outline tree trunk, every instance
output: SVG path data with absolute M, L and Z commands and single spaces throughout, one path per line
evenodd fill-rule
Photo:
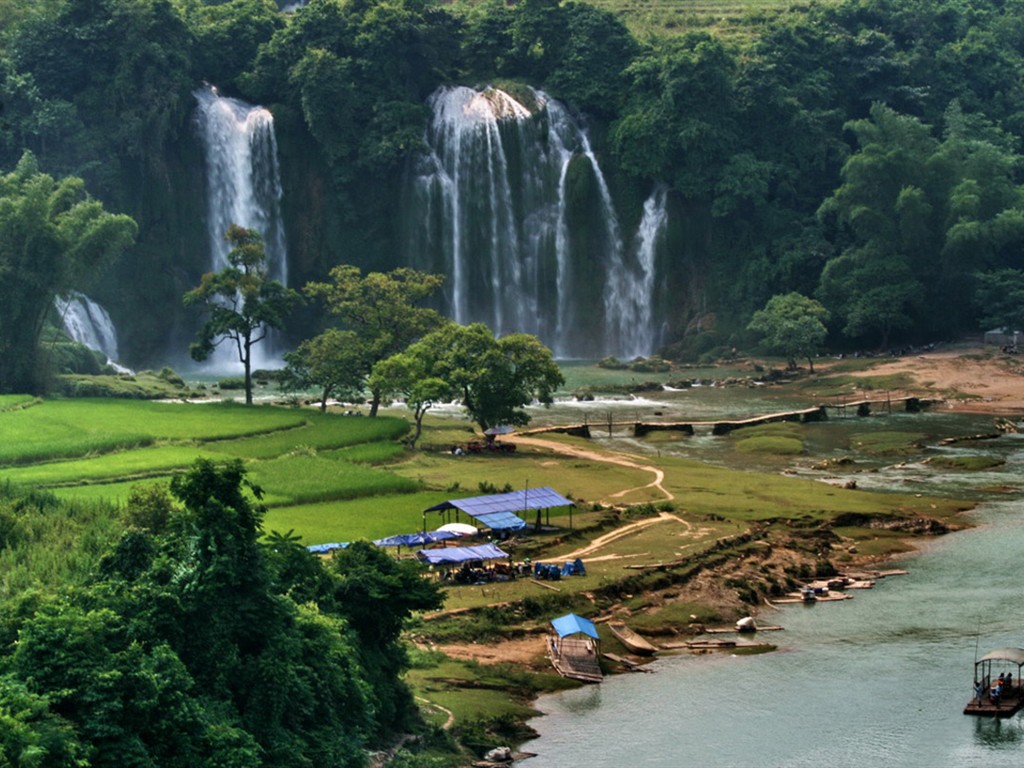
M 327 405 L 327 401 L 330 391 L 329 387 L 324 387 L 323 391 L 320 404 L 320 408 L 321 412 L 326 412 Z
M 812 357 L 808 354 L 807 358 L 809 365 L 809 371 L 812 375 L 814 373 L 814 369 Z
M 244 380 L 246 405 L 252 405 L 253 401 L 251 367 L 251 338 L 248 334 L 244 339 L 243 352 Z
M 382 396 L 381 390 L 371 390 L 372 397 L 369 415 L 371 417 L 376 417 L 377 415 Z
M 414 418 L 415 428 L 412 438 L 408 441 L 408 446 L 410 449 L 414 449 L 417 442 L 421 435 L 422 425 L 422 420 L 426 412 L 426 409 L 417 409 L 414 413 Z

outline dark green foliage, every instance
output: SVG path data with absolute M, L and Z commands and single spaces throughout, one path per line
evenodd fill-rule
M 357 637 L 359 655 L 372 687 L 373 710 L 378 713 L 378 726 L 401 726 L 410 724 L 415 712 L 412 698 L 399 676 L 408 666 L 408 658 L 399 637 L 402 627 L 414 612 L 439 608 L 443 602 L 443 593 L 437 583 L 422 578 L 422 565 L 413 560 L 396 561 L 380 549 L 366 542 L 354 542 L 351 546 L 336 553 L 332 562 L 332 570 L 339 577 L 334 588 L 334 598 L 337 608 Z
M 91 273 L 103 267 L 130 245 L 138 228 L 130 218 L 106 213 L 101 204 L 87 195 L 82 179 L 68 178 L 60 181 L 40 172 L 35 156 L 25 153 L 13 172 L 0 178 L 0 326 L 0 392 L 33 392 L 39 389 L 43 381 L 39 348 L 40 335 L 56 296 L 69 290 Z
M 370 739 L 408 724 L 416 709 L 398 676 L 407 663 L 398 636 L 411 613 L 440 605 L 438 587 L 421 578 L 418 564 L 397 562 L 371 544 L 357 545 L 329 571 L 290 535 L 272 534 L 264 545 L 259 543 L 261 510 L 239 462 L 218 465 L 202 460 L 172 482 L 173 509 L 165 492 L 140 491 L 133 495 L 126 517 L 147 524 L 149 530 L 129 529 L 101 561 L 92 580 L 49 596 L 25 593 L 0 605 L 0 691 L 6 707 L 0 717 L 0 740 L 6 757 L 35 755 L 40 764 L 112 766 L 361 766 Z M 12 546 L 20 535 L 8 525 Z
M 274 0 L 232 0 L 224 3 L 206 3 L 186 7 L 188 23 L 195 38 L 194 68 L 208 81 L 223 89 L 236 89 L 241 76 L 248 72 L 258 52 L 259 46 L 268 42 L 277 30 L 285 25 Z
M 975 297 L 980 313 L 980 322 L 985 329 L 1003 328 L 1010 333 L 1024 328 L 1024 271 L 1017 269 L 1003 269 L 984 273 L 978 273 L 975 277 L 978 285 Z
M 157 162 L 180 127 L 179 117 L 192 106 L 189 101 L 192 38 L 173 5 L 165 0 L 62 0 L 48 12 L 29 15 L 9 47 L 13 76 L 26 83 L 21 92 L 32 95 L 22 103 L 29 112 L 15 112 L 11 117 L 17 121 L 25 137 L 35 143 L 44 159 L 53 151 L 56 166 L 61 172 L 87 176 L 100 192 L 108 194 L 115 190 L 120 163 L 128 163 L 125 169 L 136 172 L 145 163 Z M 39 120 L 33 111 L 42 106 L 49 119 Z

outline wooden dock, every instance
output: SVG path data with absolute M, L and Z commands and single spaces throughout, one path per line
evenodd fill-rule
M 603 680 L 595 642 L 589 638 L 565 637 L 560 639 L 551 635 L 547 639 L 547 649 L 548 655 L 556 671 L 564 677 L 590 683 L 597 683 Z
M 964 708 L 963 713 L 973 715 L 988 717 L 1005 718 L 1013 716 L 1024 707 L 1024 696 L 1018 683 L 1010 692 L 1004 692 L 998 705 L 992 703 L 987 695 L 977 698 L 972 698 Z

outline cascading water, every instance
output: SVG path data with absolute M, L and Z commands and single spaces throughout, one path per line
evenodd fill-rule
M 623 356 L 629 358 L 647 354 L 658 346 L 661 340 L 655 326 L 653 313 L 657 251 L 667 223 L 667 188 L 663 185 L 657 185 L 645 203 L 631 253 L 632 263 L 621 260 L 615 263 L 606 286 L 604 299 L 607 316 L 613 318 L 617 326 L 616 332 L 623 350 Z
M 403 205 L 409 264 L 449 276 L 446 291 L 449 312 L 458 323 L 482 321 L 500 335 L 520 331 L 538 335 L 559 357 L 650 354 L 655 340 L 650 312 L 654 282 L 654 251 L 659 239 L 655 230 L 664 224 L 665 194 L 658 196 L 648 226 L 656 228 L 637 238 L 636 248 L 625 248 L 612 197 L 584 128 L 561 103 L 538 91 L 531 91 L 531 109 L 501 90 L 446 87 L 434 92 L 429 101 L 433 116 L 424 139 L 430 151 L 416 161 Z M 571 168 L 576 161 L 586 165 L 574 175 L 589 174 L 596 193 L 583 203 L 570 187 Z
M 116 333 L 115 328 L 107 312 L 103 307 L 80 292 L 72 292 L 65 296 L 55 299 L 55 306 L 66 333 L 74 341 L 104 354 L 110 363 L 115 364 L 119 357 Z
M 231 224 L 258 231 L 262 235 L 270 278 L 287 285 L 287 253 L 280 207 L 282 195 L 273 118 L 268 110 L 232 98 L 222 97 L 213 86 L 207 86 L 193 92 L 198 104 L 197 118 L 205 153 L 207 174 L 208 226 L 211 271 L 219 271 L 228 265 L 227 257 L 230 248 L 224 237 Z M 254 367 L 267 367 L 280 365 L 274 356 L 271 336 L 254 349 Z M 215 368 L 238 367 L 238 362 L 230 350 L 219 348 L 211 363 Z

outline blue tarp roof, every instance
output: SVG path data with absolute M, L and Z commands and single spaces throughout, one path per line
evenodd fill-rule
M 559 494 L 549 487 L 541 487 L 506 493 L 450 500 L 424 510 L 424 513 L 434 511 L 441 512 L 451 509 L 458 509 L 477 520 L 483 525 L 494 530 L 520 530 L 526 526 L 526 522 L 513 513 L 519 511 L 566 506 L 575 506 L 572 502 Z
M 421 560 L 432 564 L 449 564 L 492 559 L 507 558 L 509 555 L 493 544 L 485 544 L 472 547 L 448 547 L 439 549 L 421 550 L 417 552 L 417 557 Z
M 336 543 L 331 543 L 312 545 L 307 546 L 308 551 L 315 554 L 324 554 L 339 549 L 343 549 L 349 547 L 349 542 L 334 542 Z
M 551 620 L 551 624 L 560 637 L 580 633 L 584 633 L 595 639 L 599 639 L 597 631 L 593 622 L 574 613 L 571 613 Z
M 396 546 L 413 546 L 433 543 L 459 537 L 459 534 L 448 531 L 431 531 L 408 534 L 399 534 L 376 540 L 372 543 L 381 547 Z

